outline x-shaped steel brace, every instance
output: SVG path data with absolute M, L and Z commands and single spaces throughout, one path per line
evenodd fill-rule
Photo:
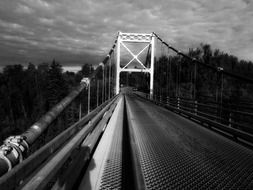
M 135 55 L 123 42 L 119 42 L 124 46 L 122 47 L 126 47 L 124 48 L 134 57 L 122 68 L 124 69 L 128 67 L 126 66 L 128 66 L 135 60 L 145 69 L 147 69 L 144 65 L 138 58 L 139 55 L 146 49 L 150 46 L 150 43 L 142 49 L 139 53 Z

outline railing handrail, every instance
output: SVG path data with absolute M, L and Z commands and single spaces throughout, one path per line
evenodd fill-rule
M 178 113 L 182 113 L 182 114 L 192 118 L 195 120 L 201 121 L 202 122 L 208 124 L 211 129 L 213 127 L 225 132 L 225 133 L 229 133 L 234 136 L 238 141 L 238 138 L 250 143 L 251 144 L 246 144 L 250 147 L 253 142 L 253 134 L 248 133 L 248 132 L 233 128 L 234 127 L 224 125 L 224 124 L 217 122 L 216 122 L 209 118 L 198 115 L 198 113 L 202 114 L 204 113 L 200 113 L 198 110 L 194 110 L 194 106 L 193 108 L 188 108 L 179 104 L 180 105 L 177 104 L 171 105 L 171 103 L 157 101 L 155 100 L 148 99 L 148 100 L 164 107 Z M 248 130 L 250 128 L 249 127 L 241 125 L 237 123 L 235 123 L 232 121 L 223 121 L 231 124 L 233 124 L 240 125 L 240 128 L 244 128 Z M 141 96 L 140 94 L 136 94 L 143 98 L 147 99 L 146 96 Z M 203 114 L 213 117 L 212 115 L 209 115 L 205 113 Z M 218 118 L 218 117 L 215 119 L 223 120 L 222 118 Z M 185 111 L 184 109 L 185 107 L 188 111 Z M 240 140 L 240 142 L 245 144 L 245 142 L 241 142 Z M 192 111 L 189 112 L 189 109 L 190 110 Z
M 98 119 L 101 118 L 106 111 L 110 106 L 116 99 L 117 95 L 113 98 L 105 102 L 94 110 L 85 116 L 80 120 L 58 135 L 44 146 L 39 149 L 39 150 L 35 152 L 20 164 L 18 165 L 9 172 L 0 178 L 0 184 L 1 188 L 8 187 L 10 190 L 12 186 L 14 188 L 18 185 L 20 185 L 20 181 L 22 181 L 41 164 L 45 160 L 57 151 L 62 145 L 66 143 L 66 141 L 72 137 L 86 124 L 98 113 L 101 111 L 101 112 L 97 117 Z

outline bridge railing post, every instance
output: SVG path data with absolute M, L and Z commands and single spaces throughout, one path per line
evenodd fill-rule
M 232 115 L 233 115 L 231 111 L 229 114 L 229 127 L 232 127 Z
M 198 112 L 198 101 L 196 99 L 194 102 L 194 112 L 196 116 Z
M 178 97 L 177 100 L 177 109 L 180 109 L 180 97 Z

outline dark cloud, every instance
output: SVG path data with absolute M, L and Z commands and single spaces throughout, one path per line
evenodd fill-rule
M 252 42 L 253 24 L 253 6 L 250 0 L 215 0 L 211 1 L 207 0 L 160 0 L 156 1 L 150 0 L 145 1 L 139 0 L 132 1 L 104 0 L 75 0 L 75 1 L 63 0 L 0 0 L 0 57 L 2 65 L 13 63 L 27 63 L 30 61 L 37 64 L 45 61 L 49 61 L 55 58 L 61 62 L 68 65 L 78 65 L 86 62 L 97 63 L 106 55 L 110 48 L 118 31 L 129 32 L 145 32 L 149 33 L 155 31 L 167 41 L 177 47 L 185 50 L 202 42 L 210 43 L 215 48 L 219 48 L 226 52 L 234 54 L 243 59 L 249 59 L 253 60 L 253 46 Z

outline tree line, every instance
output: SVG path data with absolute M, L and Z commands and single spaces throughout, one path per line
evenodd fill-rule
M 94 72 L 94 67 L 89 64 L 84 64 L 79 72 L 75 73 L 71 72 L 63 72 L 61 64 L 54 60 L 50 63 L 43 63 L 36 66 L 30 62 L 26 69 L 21 65 L 7 65 L 0 74 L 0 139 L 1 141 L 10 135 L 20 134 L 40 118 L 45 113 L 69 93 L 74 88 L 78 85 L 83 77 L 87 77 Z M 179 96 L 192 99 L 196 99 L 202 97 L 211 99 L 215 101 L 219 101 L 219 95 L 221 88 L 219 75 L 215 72 L 203 66 L 198 65 L 197 67 L 192 63 L 178 55 L 173 55 L 166 54 L 155 58 L 155 72 L 154 91 L 155 95 L 164 95 L 174 97 Z M 253 74 L 253 63 L 250 61 L 239 60 L 236 56 L 230 55 L 217 49 L 213 50 L 209 44 L 202 44 L 194 49 L 189 49 L 187 55 L 195 58 L 209 65 L 216 67 L 221 67 L 225 70 L 245 77 L 252 78 Z M 231 102 L 235 103 L 241 101 L 252 102 L 253 85 L 234 78 L 223 75 L 222 94 L 223 101 Z M 81 101 L 83 113 L 87 112 L 86 107 L 87 95 L 84 91 L 77 100 L 70 105 L 60 118 L 56 120 L 47 135 L 46 139 L 52 138 L 50 134 L 58 133 L 78 119 L 79 105 Z M 141 91 L 149 92 L 149 75 L 142 73 L 122 73 L 120 83 L 137 87 Z M 91 103 L 95 108 L 97 100 L 96 96 L 91 96 Z M 97 83 L 93 83 L 92 94 L 96 94 Z M 102 70 L 100 70 L 97 77 L 102 78 Z M 101 86 L 101 80 L 97 85 Z M 111 73 L 115 72 L 113 67 Z
M 238 78 L 226 75 L 220 76 L 217 70 L 220 68 L 226 71 L 245 77 L 253 79 L 253 65 L 252 61 L 239 60 L 237 57 L 223 52 L 218 49 L 213 50 L 209 44 L 200 44 L 200 46 L 194 49 L 191 49 L 185 54 L 215 68 L 217 68 L 216 71 L 207 67 L 190 61 L 180 55 L 165 53 L 159 57 L 155 57 L 154 82 L 154 94 L 173 97 L 183 97 L 191 99 L 208 98 L 214 101 L 219 101 L 221 90 L 223 100 L 233 102 L 242 101 L 252 102 L 253 84 L 244 81 Z M 121 84 L 124 84 L 134 86 L 140 90 L 149 93 L 149 75 L 146 73 L 121 73 Z M 147 65 L 150 65 L 150 60 L 147 60 Z
M 5 66 L 0 74 L 0 139 L 1 141 L 10 135 L 20 134 L 23 132 L 61 100 L 74 88 L 78 85 L 83 77 L 90 75 L 95 69 L 89 64 L 84 64 L 79 72 L 76 73 L 72 72 L 64 72 L 60 63 L 54 60 L 50 63 L 45 63 L 39 64 L 37 67 L 31 63 L 29 63 L 26 69 L 21 65 L 11 65 Z M 77 101 L 73 102 L 66 111 L 62 114 L 60 118 L 56 120 L 47 135 L 46 139 L 50 139 L 55 135 L 50 133 L 59 133 L 65 127 L 77 120 L 80 100 L 85 105 L 86 94 L 82 93 Z M 82 107 L 84 113 L 86 111 L 86 107 Z
M 252 102 L 253 84 L 236 77 L 233 77 L 225 74 L 221 75 L 218 69 L 222 69 L 231 73 L 244 77 L 253 79 L 253 63 L 250 61 L 239 60 L 236 56 L 230 55 L 219 50 L 218 49 L 212 50 L 211 46 L 207 44 L 201 44 L 197 49 L 190 49 L 187 53 L 187 55 L 215 68 L 215 70 L 200 64 L 196 64 L 179 55 L 163 55 L 155 60 L 155 87 L 161 91 L 155 93 L 165 93 L 169 96 L 175 97 L 179 96 L 192 99 L 198 99 L 202 96 L 208 97 L 217 102 L 220 97 L 220 93 L 222 93 L 222 98 L 227 101 L 234 102 L 244 100 L 248 102 Z

